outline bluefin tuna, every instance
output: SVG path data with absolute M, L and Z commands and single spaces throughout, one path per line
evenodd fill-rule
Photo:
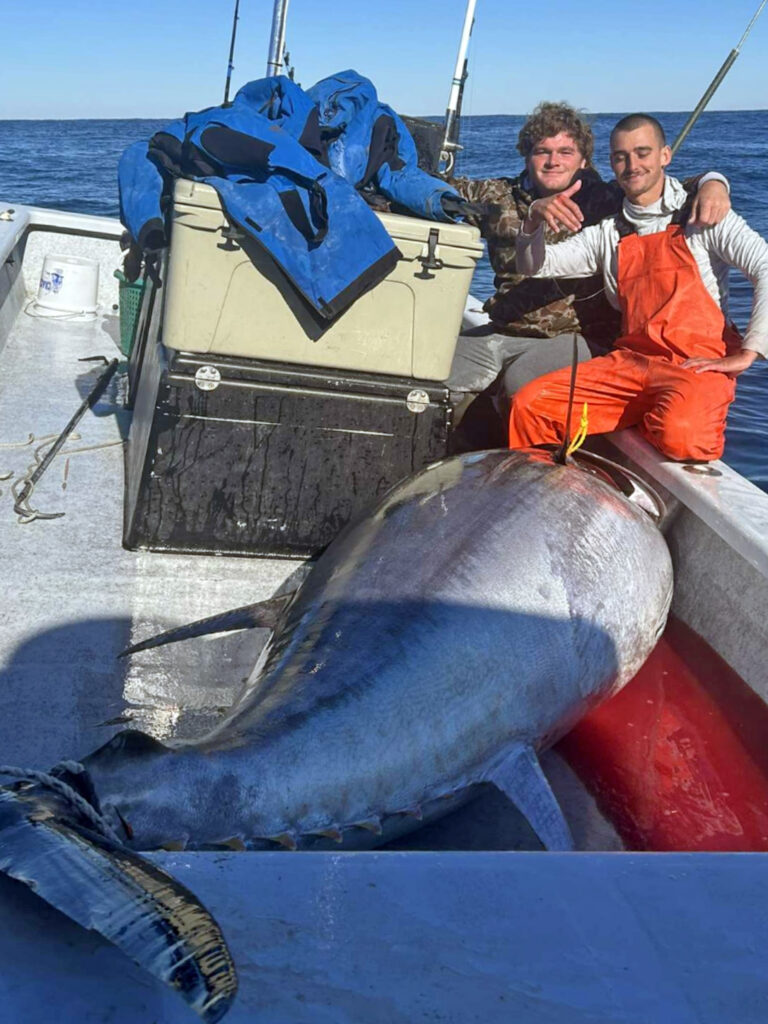
M 488 452 L 447 458 L 398 485 L 367 518 L 348 528 L 321 556 L 295 595 L 268 604 L 275 628 L 238 701 L 214 730 L 200 739 L 162 743 L 134 730 L 124 731 L 77 765 L 61 765 L 53 774 L 80 794 L 80 809 L 46 779 L 23 781 L 0 793 L 0 867 L 80 922 L 103 932 L 145 967 L 175 986 L 206 1021 L 219 1020 L 233 999 L 236 977 L 220 932 L 193 896 L 135 852 L 158 848 L 363 848 L 381 844 L 449 811 L 484 783 L 496 785 L 518 806 L 549 849 L 572 849 L 568 826 L 540 767 L 537 755 L 635 675 L 664 629 L 672 591 L 671 557 L 653 515 L 619 491 L 616 473 L 590 457 L 562 464 L 544 452 Z M 654 513 L 653 496 L 639 485 L 635 490 Z

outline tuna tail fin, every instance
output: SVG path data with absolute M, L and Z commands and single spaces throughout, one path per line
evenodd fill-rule
M 226 632 L 254 628 L 274 628 L 280 615 L 295 594 L 295 590 L 267 600 L 228 611 L 183 625 L 149 638 L 127 648 L 118 654 L 120 658 L 148 649 L 188 639 L 220 632 Z
M 96 931 L 122 949 L 131 959 L 177 991 L 207 1024 L 217 1023 L 228 1010 L 238 989 L 235 968 L 219 927 L 197 898 L 176 880 L 150 862 L 82 824 L 77 811 L 58 794 L 37 785 L 24 783 L 0 790 L 0 870 L 32 888 L 43 899 L 85 928 Z
M 537 756 L 532 747 L 517 743 L 503 760 L 495 765 L 485 776 L 486 781 L 492 782 L 509 798 L 522 813 L 547 849 L 553 851 L 570 851 L 574 849 L 572 834 L 557 800 L 542 769 Z

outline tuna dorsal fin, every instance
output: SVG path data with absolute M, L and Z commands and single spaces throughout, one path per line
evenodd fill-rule
M 548 850 L 569 851 L 574 849 L 573 838 L 557 800 L 542 769 L 535 751 L 530 746 L 518 744 L 485 776 L 486 780 L 493 783 L 510 799 L 526 818 L 542 842 Z
M 128 849 L 72 821 L 78 814 L 67 804 L 60 806 L 57 795 L 30 785 L 21 789 L 0 789 L 0 870 L 32 888 L 35 893 L 86 929 L 97 931 L 124 951 L 134 961 L 176 990 L 207 1024 L 215 1024 L 228 1010 L 236 993 L 237 981 L 234 966 L 218 925 L 193 894 L 171 876 Z
M 296 591 L 291 591 L 285 594 L 260 602 L 244 606 L 177 627 L 128 647 L 119 654 L 120 658 L 148 649 L 188 639 L 220 632 L 226 632 L 252 628 L 268 628 L 273 629 L 280 614 L 293 597 Z

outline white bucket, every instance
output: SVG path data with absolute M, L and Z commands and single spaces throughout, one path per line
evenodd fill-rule
M 44 260 L 37 297 L 30 310 L 34 315 L 80 321 L 95 319 L 98 306 L 99 263 L 95 260 L 73 256 L 47 255 Z

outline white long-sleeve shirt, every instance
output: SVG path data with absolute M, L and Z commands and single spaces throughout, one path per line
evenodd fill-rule
M 754 287 L 753 308 L 742 346 L 768 358 L 768 243 L 731 210 L 719 224 L 706 228 L 685 226 L 685 239 L 701 273 L 703 283 L 728 319 L 728 269 L 735 266 L 751 281 Z M 604 279 L 606 296 L 614 308 L 620 308 L 617 293 L 617 253 L 620 238 L 612 216 L 557 244 L 545 245 L 543 225 L 530 235 L 521 231 L 516 239 L 518 273 L 538 277 L 586 277 L 601 271 Z M 662 198 L 649 206 L 639 206 L 624 199 L 623 214 L 641 236 L 662 231 L 671 223 L 673 212 L 684 205 L 687 195 L 681 184 L 674 178 L 666 176 Z

